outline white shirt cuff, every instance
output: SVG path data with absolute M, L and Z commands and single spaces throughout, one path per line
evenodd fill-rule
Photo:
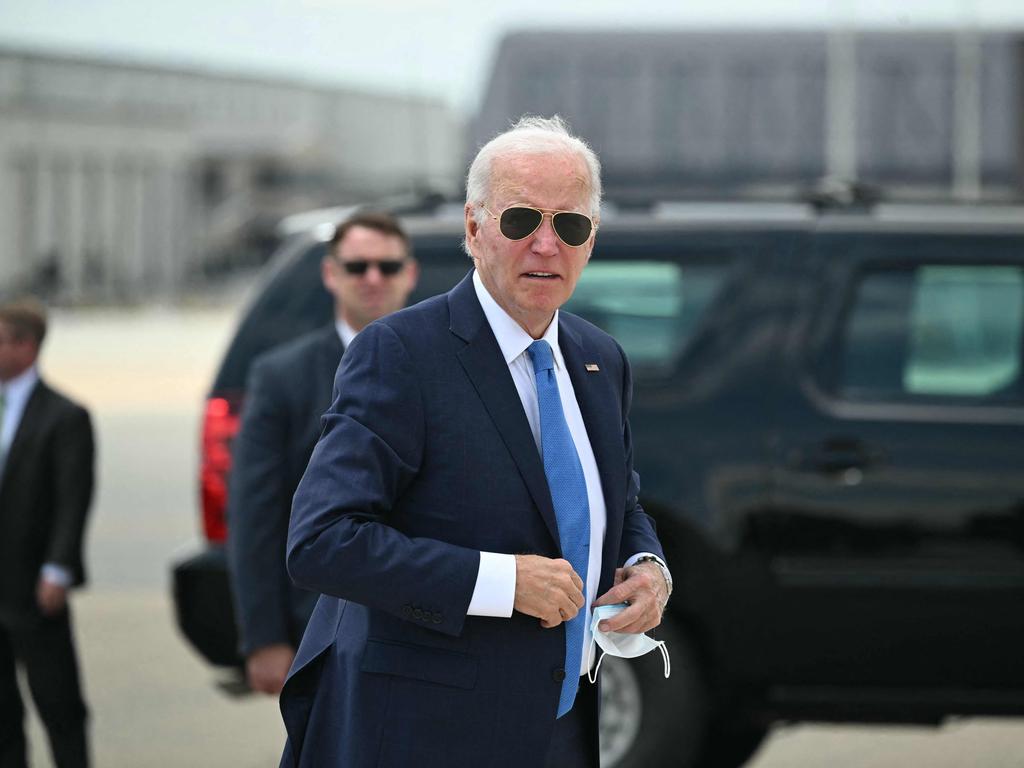
M 41 578 L 45 581 L 60 587 L 67 588 L 71 586 L 73 579 L 70 570 L 62 566 L 52 563 L 45 563 L 42 567 L 40 572 Z
M 512 616 L 515 597 L 516 573 L 515 555 L 480 552 L 480 561 L 477 579 L 467 614 L 471 616 L 483 616 L 507 618 Z

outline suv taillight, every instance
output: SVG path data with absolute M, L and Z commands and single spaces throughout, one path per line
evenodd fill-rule
M 227 533 L 226 516 L 228 472 L 231 466 L 231 443 L 239 427 L 240 398 L 211 397 L 207 402 L 202 428 L 202 456 L 200 472 L 200 485 L 204 534 L 209 542 L 224 543 Z

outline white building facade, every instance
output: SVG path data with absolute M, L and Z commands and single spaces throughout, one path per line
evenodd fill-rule
M 305 84 L 37 54 L 0 48 L 0 233 L 0 295 L 37 289 L 63 301 L 130 300 L 154 294 L 173 297 L 211 252 L 227 247 L 259 216 L 269 219 L 306 207 L 363 200 L 418 188 L 450 193 L 460 188 L 462 135 L 455 116 L 437 100 L 374 94 Z

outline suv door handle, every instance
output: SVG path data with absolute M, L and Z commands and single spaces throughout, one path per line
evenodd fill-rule
M 791 468 L 801 471 L 823 474 L 832 474 L 841 473 L 851 469 L 863 470 L 882 461 L 884 457 L 880 451 L 871 451 L 860 440 L 838 439 L 829 439 L 820 444 L 803 448 L 794 449 L 790 454 L 788 463 Z

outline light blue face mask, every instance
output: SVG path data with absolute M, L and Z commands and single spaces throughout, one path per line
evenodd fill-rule
M 591 683 L 596 681 L 599 668 L 603 659 L 607 655 L 629 658 L 638 657 L 658 648 L 663 656 L 665 679 L 670 676 L 671 667 L 666 645 L 664 641 L 657 641 L 645 634 L 641 633 L 601 632 L 598 627 L 601 621 L 609 619 L 628 607 L 626 603 L 594 607 L 591 622 L 592 640 L 588 649 L 588 677 Z M 594 649 L 598 644 L 603 651 L 596 666 L 592 670 Z

